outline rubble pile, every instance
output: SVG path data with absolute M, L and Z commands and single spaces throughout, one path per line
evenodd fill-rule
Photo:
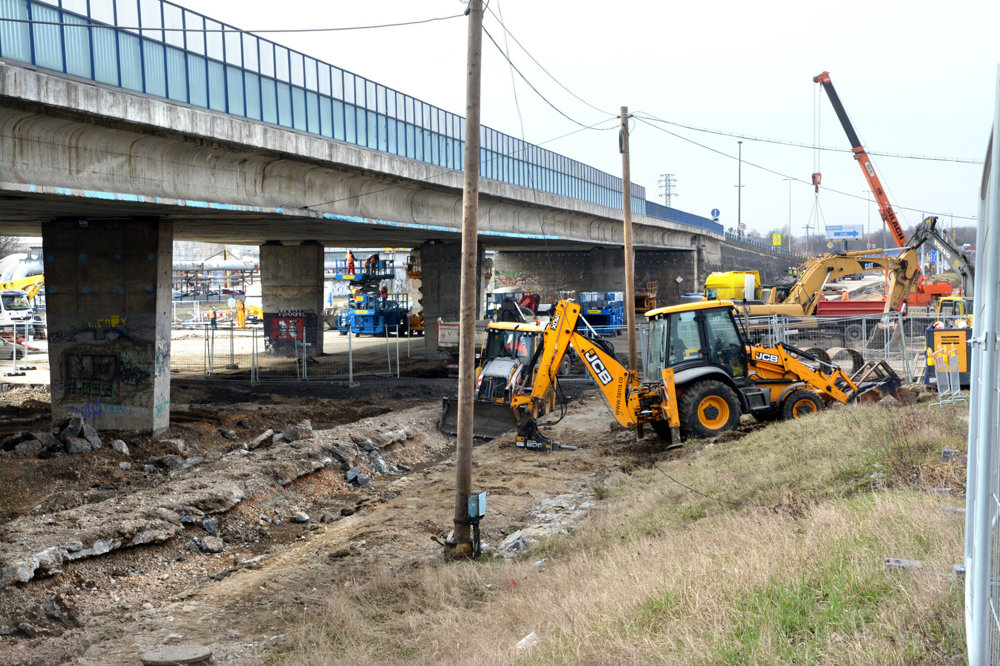
M 0 586 L 59 573 L 64 562 L 103 554 L 124 547 L 161 542 L 184 535 L 188 527 L 201 527 L 197 534 L 188 536 L 202 553 L 219 553 L 226 547 L 212 516 L 228 511 L 247 498 L 270 497 L 300 477 L 325 469 L 335 470 L 348 485 L 369 489 L 378 475 L 400 475 L 411 468 L 388 462 L 383 455 L 396 446 L 437 451 L 446 449 L 449 441 L 432 426 L 435 415 L 419 409 L 395 413 L 391 419 L 379 417 L 316 432 L 308 420 L 277 429 L 269 429 L 225 453 L 213 452 L 202 456 L 196 447 L 179 440 L 159 440 L 177 452 L 148 458 L 144 472 L 167 475 L 167 479 L 157 487 L 41 516 L 22 516 L 6 525 L 14 537 L 0 546 Z M 14 451 L 25 442 L 57 442 L 52 450 L 68 452 L 68 446 L 82 451 L 84 441 L 89 452 L 104 445 L 83 421 L 71 418 L 58 425 L 55 433 L 27 433 L 3 443 L 5 449 Z M 287 516 L 288 522 L 303 523 L 311 519 L 298 507 Z M 122 455 L 128 455 L 125 442 L 109 444 Z

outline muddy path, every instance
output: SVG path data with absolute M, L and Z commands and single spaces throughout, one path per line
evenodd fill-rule
M 14 510 L 1 527 L 0 546 L 5 568 L 51 546 L 64 548 L 75 539 L 83 551 L 102 542 L 121 542 L 103 554 L 63 560 L 22 582 L 12 581 L 0 588 L 0 663 L 135 663 L 143 651 L 175 643 L 211 646 L 217 662 L 255 663 L 302 618 L 321 612 L 331 595 L 348 594 L 352 585 L 440 562 L 442 549 L 431 537 L 444 537 L 450 529 L 454 500 L 453 439 L 436 431 L 440 402 L 402 397 L 385 401 L 388 388 L 357 400 L 317 397 L 242 400 L 234 393 L 220 407 L 209 407 L 208 396 L 186 395 L 191 419 L 173 426 L 199 447 L 196 463 L 117 486 L 112 496 L 52 502 L 34 510 Z M 488 492 L 489 513 L 483 523 L 483 540 L 494 548 L 515 534 L 528 544 L 571 529 L 595 503 L 606 478 L 618 468 L 648 465 L 660 459 L 691 454 L 685 450 L 665 452 L 654 436 L 635 443 L 633 434 L 612 428 L 598 396 L 588 395 L 571 403 L 566 419 L 546 431 L 579 449 L 542 454 L 514 449 L 511 435 L 475 446 L 474 485 Z M 253 434 L 310 418 L 317 424 L 308 439 L 247 448 Z M 117 464 L 103 448 L 76 465 L 83 480 L 50 483 L 46 493 L 58 493 L 60 484 L 80 488 Z M 235 441 L 217 434 L 240 421 L 246 426 Z M 212 531 L 221 539 L 222 552 L 205 552 Z M 158 530 L 163 539 L 132 542 Z M 370 482 L 347 481 L 353 469 Z M 197 428 L 213 434 L 196 441 Z M 211 419 L 198 419 L 199 410 L 216 415 Z

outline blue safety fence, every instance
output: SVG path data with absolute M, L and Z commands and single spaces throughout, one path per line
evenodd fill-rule
M 462 170 L 466 119 L 365 78 L 165 0 L 0 0 L 0 56 L 106 84 L 229 114 L 286 127 L 456 170 Z M 617 209 L 622 206 L 622 181 L 619 177 L 484 126 L 481 130 L 481 173 L 482 177 Z M 632 212 L 722 234 L 724 228 L 712 220 L 664 206 L 645 199 L 645 187 L 632 183 Z

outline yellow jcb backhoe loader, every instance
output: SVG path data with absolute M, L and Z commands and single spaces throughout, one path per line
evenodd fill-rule
M 646 313 L 650 326 L 645 381 L 640 383 L 637 373 L 618 362 L 608 341 L 576 329 L 582 318 L 579 304 L 560 300 L 549 323 L 540 331 L 532 331 L 535 347 L 513 382 L 513 369 L 502 393 L 481 396 L 490 359 L 486 353 L 474 413 L 474 430 L 478 436 L 496 436 L 499 425 L 508 430 L 516 426 L 519 447 L 550 450 L 555 444 L 538 431 L 536 420 L 552 410 L 557 389 L 557 371 L 571 346 L 600 388 L 613 417 L 627 428 L 647 425 L 674 445 L 684 438 L 712 436 L 737 427 L 742 414 L 749 413 L 761 420 L 798 418 L 819 411 L 830 401 L 846 403 L 873 389 L 888 394 L 900 386 L 900 379 L 884 362 L 867 364 L 851 378 L 836 367 L 788 345 L 765 347 L 749 343 L 735 320 L 732 301 L 707 301 L 660 308 Z M 480 415 L 491 432 L 480 430 Z M 441 423 L 448 421 L 447 401 Z

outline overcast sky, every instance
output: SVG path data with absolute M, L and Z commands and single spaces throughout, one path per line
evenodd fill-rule
M 549 0 L 491 0 L 484 27 L 503 45 L 499 14 L 512 35 L 560 82 L 600 112 L 575 99 L 537 67 L 513 41 L 509 42 L 511 59 L 539 91 L 564 113 L 587 126 L 602 121 L 628 105 L 630 112 L 743 136 L 742 221 L 762 233 L 788 224 L 790 176 L 792 233 L 801 236 L 807 223 L 867 224 L 869 208 L 863 172 L 848 152 L 823 152 L 818 156 L 823 185 L 846 194 L 821 190 L 817 200 L 809 183 L 814 167 L 814 117 L 819 108 L 819 145 L 846 149 L 850 146 L 825 94 L 817 96 L 812 77 L 827 69 L 866 149 L 875 152 L 983 160 L 990 129 L 1000 57 L 1000 4 L 994 0 L 925 1 L 845 0 L 834 3 L 717 1 L 709 2 Z M 429 24 L 354 32 L 268 35 L 276 41 L 464 116 L 467 18 Z M 631 133 L 632 179 L 646 188 L 648 199 L 660 201 L 657 182 L 661 173 L 676 174 L 675 208 L 706 216 L 717 207 L 727 228 L 737 223 L 737 138 L 666 126 L 684 140 L 637 121 Z M 614 174 L 622 174 L 615 131 L 588 130 L 550 141 L 580 128 L 550 108 L 518 78 L 516 83 L 519 117 L 509 65 L 485 36 L 482 123 L 515 136 L 524 138 Z M 183 5 L 245 29 L 367 25 L 458 14 L 465 9 L 460 0 L 381 0 L 374 2 L 223 0 L 180 0 Z M 905 227 L 919 222 L 922 211 L 955 216 L 955 226 L 970 225 L 976 212 L 981 165 L 875 156 L 874 164 Z M 751 136 L 806 144 L 807 148 L 764 144 Z M 881 224 L 876 208 L 871 206 L 872 229 Z

